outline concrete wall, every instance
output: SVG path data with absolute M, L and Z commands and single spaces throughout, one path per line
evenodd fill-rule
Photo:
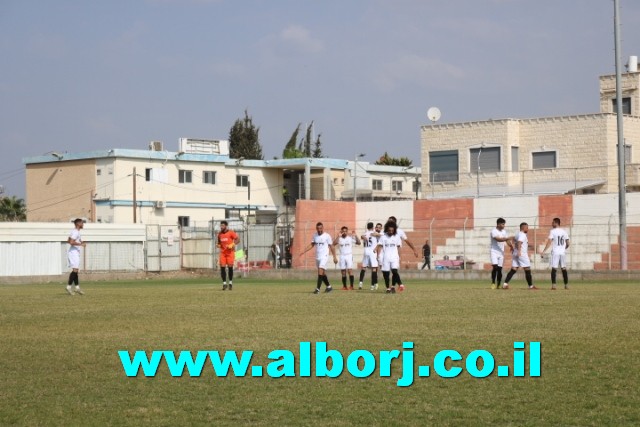
M 0 278 L 18 276 L 37 276 L 56 275 L 68 271 L 66 257 L 68 236 L 74 227 L 72 223 L 0 223 Z M 143 249 L 146 238 L 146 230 L 144 225 L 86 224 L 86 228 L 82 231 L 83 240 L 87 245 L 83 251 L 81 261 L 81 270 L 108 271 L 138 271 L 144 269 Z
M 96 186 L 96 169 L 94 159 L 72 162 L 56 162 L 40 164 L 34 164 L 26 166 L 26 189 L 27 221 L 34 221 L 68 222 L 70 219 L 79 217 L 91 220 L 93 213 L 93 196 Z

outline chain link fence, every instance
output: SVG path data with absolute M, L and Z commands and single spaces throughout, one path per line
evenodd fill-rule
M 495 227 L 496 218 L 436 217 L 426 220 L 409 219 L 398 216 L 398 224 L 406 233 L 409 240 L 413 245 L 418 255 L 406 244 L 401 249 L 401 269 L 421 269 L 424 264 L 422 247 L 429 242 L 431 269 L 476 269 L 485 270 L 490 268 L 489 254 L 491 230 Z M 567 252 L 567 267 L 576 270 L 620 270 L 619 225 L 617 215 L 575 217 L 567 224 L 560 225 L 568 232 L 570 239 L 570 246 Z M 551 229 L 551 218 L 535 216 L 507 218 L 507 232 L 510 237 L 518 231 L 520 222 L 527 222 L 529 226 L 528 239 L 532 268 L 541 270 L 549 268 L 550 247 L 544 256 L 537 254 L 544 248 Z M 640 215 L 630 215 L 627 220 L 627 261 L 629 270 L 640 270 Z M 315 222 L 309 221 L 297 225 L 296 237 L 302 240 L 296 248 L 301 250 L 308 245 L 315 230 Z M 301 268 L 311 269 L 315 268 L 315 259 L 312 249 L 295 265 Z M 329 223 L 324 221 L 324 230 L 334 237 L 338 235 L 342 223 Z M 355 263 L 359 267 L 363 253 L 363 246 L 355 246 L 353 255 Z M 511 256 L 507 248 L 504 267 L 508 269 L 511 265 Z M 359 224 L 356 231 L 359 236 L 365 232 L 364 224 Z M 339 268 L 330 264 L 328 269 Z M 373 223 L 385 221 L 372 219 Z M 403 227 L 403 223 L 411 226 Z

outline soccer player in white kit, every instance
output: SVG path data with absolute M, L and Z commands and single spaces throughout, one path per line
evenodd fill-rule
M 318 270 L 317 285 L 314 291 L 315 294 L 319 294 L 322 283 L 326 285 L 325 292 L 331 292 L 332 288 L 326 275 L 326 267 L 330 252 L 333 257 L 334 265 L 337 261 L 333 245 L 333 239 L 328 233 L 324 232 L 322 222 L 318 222 L 316 225 L 316 233 L 314 234 L 310 243 L 300 255 L 301 256 L 309 250 L 314 247 L 316 248 L 316 265 Z
M 417 250 L 412 243 L 407 237 L 406 233 L 401 229 L 397 225 L 397 220 L 395 216 L 390 216 L 387 220 L 396 224 L 396 232 L 400 239 L 410 247 L 413 251 L 415 257 L 417 258 L 418 254 Z M 398 272 L 397 279 L 399 286 L 400 291 L 404 290 L 404 286 L 402 282 L 401 278 Z
M 496 222 L 496 227 L 490 232 L 490 259 L 492 267 L 491 278 L 491 289 L 499 289 L 501 285 L 505 246 L 509 240 L 505 229 L 506 221 L 502 218 L 498 218 Z
M 524 271 L 529 290 L 535 290 L 539 289 L 534 286 L 530 266 L 531 266 L 528 251 L 528 224 L 524 222 L 520 224 L 520 230 L 513 238 L 514 241 L 512 251 L 512 267 L 504 282 L 503 289 L 509 289 L 509 283 L 511 279 L 516 272 L 518 268 L 522 267 Z
M 550 262 L 551 270 L 551 274 L 552 290 L 556 290 L 556 284 L 557 268 L 560 267 L 562 271 L 564 286 L 565 289 L 569 289 L 568 282 L 568 274 L 566 268 L 566 251 L 570 245 L 570 238 L 566 231 L 560 227 L 561 222 L 560 218 L 554 218 L 552 222 L 552 227 L 545 246 L 539 255 L 543 255 L 551 244 L 551 258 Z
M 371 289 L 372 291 L 377 289 L 378 279 L 378 275 L 377 273 L 379 264 L 378 262 L 376 249 L 378 240 L 381 235 L 375 231 L 373 222 L 367 222 L 367 230 L 361 237 L 364 248 L 362 263 L 362 267 L 359 278 L 359 289 L 362 289 L 366 268 L 372 268 L 371 283 Z
M 400 260 L 399 250 L 402 246 L 403 241 L 397 233 L 397 227 L 396 223 L 392 221 L 388 221 L 384 227 L 384 233 L 378 242 L 377 251 L 382 254 L 382 272 L 386 288 L 386 293 L 396 293 L 395 284 L 401 285 L 398 271 Z M 391 275 L 391 287 L 390 284 L 390 273 Z
M 360 239 L 356 236 L 354 231 L 350 234 L 347 226 L 343 226 L 341 229 L 341 233 L 334 239 L 333 246 L 339 246 L 340 251 L 339 264 L 341 271 L 343 290 L 354 290 L 353 259 L 353 245 L 360 245 Z M 347 273 L 349 277 L 350 288 L 347 289 Z
M 83 228 L 84 222 L 82 219 L 78 218 L 74 220 L 74 228 L 69 235 L 67 241 L 69 245 L 67 257 L 68 257 L 68 265 L 72 270 L 69 276 L 68 283 L 66 290 L 69 295 L 73 295 L 76 293 L 83 296 L 84 294 L 79 285 L 79 279 L 78 274 L 80 263 L 80 259 L 81 249 L 86 246 L 86 243 L 82 241 L 82 237 L 80 232 Z M 75 288 L 71 287 L 74 283 Z

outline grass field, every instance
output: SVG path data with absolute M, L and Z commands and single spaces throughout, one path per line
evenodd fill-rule
M 407 292 L 395 295 L 359 291 L 312 295 L 313 282 L 239 279 L 232 292 L 221 292 L 219 284 L 201 280 L 84 283 L 85 296 L 67 296 L 62 285 L 0 285 L 0 425 L 240 425 L 577 425 L 640 425 L 640 285 L 632 283 L 574 283 L 570 291 L 526 291 L 522 280 L 514 282 L 511 291 L 491 291 L 486 283 L 472 282 L 407 283 Z M 254 363 L 266 364 L 269 351 L 288 348 L 297 354 L 300 341 L 323 341 L 345 355 L 359 348 L 376 354 L 381 350 L 401 349 L 403 341 L 414 341 L 416 364 L 429 364 L 440 349 L 455 349 L 464 356 L 476 348 L 490 351 L 498 362 L 513 359 L 513 341 L 542 342 L 542 375 L 537 378 L 499 378 L 495 373 L 481 380 L 464 373 L 451 380 L 434 376 L 417 379 L 410 388 L 395 385 L 402 369 L 398 364 L 388 379 L 375 374 L 360 380 L 346 373 L 338 378 L 216 378 L 210 366 L 200 377 L 172 377 L 163 364 L 154 378 L 125 376 L 117 350 L 254 350 Z

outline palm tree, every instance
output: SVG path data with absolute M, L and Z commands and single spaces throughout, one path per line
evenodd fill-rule
M 20 199 L 15 196 L 10 197 L 5 197 L 0 199 L 0 221 L 8 221 L 17 222 L 26 221 L 26 207 L 24 199 Z

